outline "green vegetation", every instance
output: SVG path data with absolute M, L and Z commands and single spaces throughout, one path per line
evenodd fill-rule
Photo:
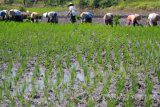
M 46 13 L 44 12 L 54 11 L 61 12 L 62 11 L 66 11 L 67 10 L 67 6 L 61 7 L 63 6 L 51 7 L 26 7 L 19 5 L 2 5 L 4 6 L 0 6 L 0 11 L 1 9 L 5 9 L 9 10 L 15 8 L 13 9 L 18 9 L 22 11 L 30 10 L 28 11 L 31 12 L 37 12 L 41 14 Z
M 67 7 L 46 7 L 42 8 L 38 7 L 40 8 L 34 7 L 36 8 L 26 8 L 26 10 L 29 10 L 31 12 L 37 12 L 41 14 L 45 13 L 46 12 L 53 11 L 57 11 L 58 12 L 67 10 Z
M 159 74 L 159 64 L 157 60 L 160 56 L 159 52 L 160 36 L 159 37 L 160 32 L 159 27 L 147 27 L 118 26 L 112 26 L 114 27 L 95 24 L 57 24 L 35 23 L 0 22 L 0 46 L 0 63 L 2 67 L 7 64 L 5 69 L 0 72 L 0 102 L 5 102 L 5 100 L 9 100 L 14 106 L 18 103 L 29 106 L 29 104 L 39 106 L 34 103 L 28 103 L 37 99 L 43 99 L 41 103 L 53 104 L 51 103 L 61 104 L 65 99 L 69 107 L 78 105 L 77 103 L 83 102 L 90 107 L 98 104 L 101 99 L 109 105 L 107 106 L 114 106 L 120 103 L 119 102 L 118 98 L 123 92 L 126 81 L 126 77 L 130 76 L 131 85 L 127 93 L 128 97 L 124 104 L 126 106 L 130 105 L 134 106 L 133 98 L 139 88 L 137 78 L 137 73 L 144 71 L 145 79 L 145 97 L 145 105 L 153 105 L 153 100 L 151 96 L 154 85 L 153 81 L 151 81 L 149 74 L 150 68 L 154 69 L 158 76 Z M 94 93 L 100 84 L 103 84 L 100 93 L 98 101 L 95 100 Z M 106 97 L 110 90 L 110 87 L 114 81 L 117 87 L 113 86 L 111 88 L 116 90 L 113 94 L 116 98 L 111 98 L 110 96 Z M 13 64 L 20 63 L 21 65 L 17 70 L 13 69 Z M 11 70 L 15 70 L 17 76 L 12 76 Z M 43 72 L 41 66 L 46 67 Z M 64 79 L 68 79 L 68 81 L 64 83 Z M 84 74 L 84 80 L 82 75 L 82 74 Z M 30 95 L 25 95 L 26 93 Z M 51 97 L 55 94 L 55 96 Z M 16 102 L 18 98 L 18 102 Z
M 125 9 L 128 10 L 126 9 L 133 10 L 139 10 L 137 9 L 144 10 L 159 10 L 160 8 L 160 1 L 158 0 L 151 0 L 153 1 L 147 0 L 127 0 L 124 2 L 122 2 L 117 5 L 112 7 L 114 9 L 120 9 L 121 10 Z
M 158 0 L 124 0 L 77 0 L 73 1 L 67 0 L 27 0 L 29 1 L 23 0 L 24 1 L 18 0 L 5 0 L 4 3 L 8 5 L 7 6 L 7 8 L 13 7 L 17 8 L 17 6 L 20 6 L 29 7 L 29 11 L 32 6 L 34 10 L 33 11 L 37 11 L 38 13 L 40 10 L 40 14 L 44 10 L 49 10 L 61 11 L 66 10 L 68 1 L 69 2 L 73 2 L 77 7 L 84 8 L 96 8 L 103 9 L 120 10 L 159 10 L 160 8 L 160 1 Z M 0 9 L 6 7 L 6 6 L 2 5 L 1 5 Z M 12 6 L 7 4 L 12 4 L 13 4 Z M 31 10 L 32 12 L 32 8 Z

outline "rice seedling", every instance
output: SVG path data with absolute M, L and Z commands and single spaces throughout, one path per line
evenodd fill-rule
M 14 97 L 10 97 L 11 105 L 12 107 L 16 106 L 15 103 Z
M 104 82 L 104 87 L 102 91 L 102 96 L 103 96 L 108 92 L 109 86 L 111 83 L 111 81 L 112 75 L 109 75 L 105 83 Z
M 109 107 L 113 107 L 117 105 L 118 102 L 114 99 L 108 99 L 107 104 Z
M 35 74 L 33 74 L 37 77 L 40 77 L 40 70 L 39 61 L 37 61 L 35 68 Z
M 116 95 L 119 96 L 124 87 L 125 81 L 125 73 L 123 72 L 122 71 L 121 76 L 118 82 L 117 83 L 117 88 Z
M 133 93 L 137 93 L 136 92 L 138 88 L 138 82 L 137 78 L 136 71 L 132 71 L 131 77 L 132 81 L 132 89 Z
M 145 106 L 153 106 L 153 101 L 151 97 L 152 91 L 154 84 L 152 80 L 150 79 L 148 75 L 146 75 L 145 80 L 146 87 L 145 94 L 146 92 L 145 101 Z
M 21 92 L 24 93 L 28 83 L 25 81 L 22 87 L 22 88 Z
M 71 72 L 71 87 L 74 83 L 74 81 L 76 77 L 76 69 L 74 67 Z
M 12 68 L 12 63 L 9 63 L 8 68 L 7 68 L 5 76 L 7 77 L 7 75 L 8 77 Z
M 0 104 L 2 102 L 3 94 L 3 87 L 0 87 Z
M 93 107 L 95 105 L 93 100 L 92 97 L 89 97 L 88 100 L 88 105 L 87 103 L 88 107 Z
M 128 99 L 124 102 L 124 106 L 129 107 L 127 106 L 134 107 L 133 95 L 135 95 L 131 92 L 129 92 L 127 98 Z

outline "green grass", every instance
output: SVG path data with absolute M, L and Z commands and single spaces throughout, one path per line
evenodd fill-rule
M 56 6 L 52 7 L 45 7 L 39 6 L 37 7 L 25 7 L 24 8 L 25 10 L 29 10 L 29 12 L 39 12 L 37 13 L 42 14 L 46 12 L 52 11 L 59 12 L 64 11 L 68 11 L 68 7 L 66 6 L 58 6 L 54 7 Z M 6 10 L 15 9 L 19 9 L 20 11 L 21 7 L 23 7 L 22 5 L 2 5 L 4 6 L 0 6 L 0 10 L 3 9 L 8 9 Z
M 133 1 L 130 1 L 122 2 L 116 6 L 111 7 L 111 8 L 116 9 L 129 10 L 127 9 L 132 10 L 140 10 L 138 9 L 143 10 L 159 10 L 160 8 L 160 1 L 158 0 L 151 0 L 153 1 L 145 0 L 137 0 Z
M 41 7 L 36 8 L 38 7 L 35 7 L 31 8 L 26 8 L 26 10 L 29 10 L 31 12 L 37 12 L 41 14 L 46 13 L 44 12 L 54 11 L 59 12 L 64 11 L 68 11 L 68 8 L 66 7 L 45 7 L 41 8 Z
M 100 8 L 94 9 L 90 6 L 88 6 L 88 9 L 94 13 L 104 12 L 105 13 L 106 11 L 119 10 L 124 10 L 128 12 L 138 10 L 136 11 L 144 10 L 149 11 L 153 10 L 157 11 L 160 10 L 160 0 L 150 0 L 152 1 L 148 0 L 128 0 L 124 1 L 120 0 L 118 4 L 107 8 Z M 54 11 L 60 12 L 63 11 L 68 11 L 67 2 L 65 5 L 61 6 L 44 6 L 44 3 L 40 1 L 39 0 L 38 4 L 35 5 L 30 7 L 26 7 L 26 10 L 29 10 L 31 12 L 37 12 L 41 14 L 45 12 Z M 9 9 L 7 10 L 15 8 L 16 9 L 21 9 L 19 8 L 24 6 L 21 4 L 16 3 L 12 5 L 2 5 L 1 4 L 0 9 Z M 78 0 L 76 0 L 72 3 L 75 3 L 78 8 L 79 8 Z M 93 0 L 89 0 L 90 2 L 89 4 L 91 5 L 93 2 Z M 79 11 L 86 11 L 83 9 L 79 9 Z

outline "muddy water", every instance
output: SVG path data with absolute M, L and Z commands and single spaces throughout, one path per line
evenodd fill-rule
M 21 92 L 22 89 L 24 84 L 25 84 L 25 80 L 27 83 L 27 87 L 26 87 L 24 96 L 25 100 L 33 101 L 31 102 L 34 103 L 30 105 L 32 105 L 40 106 L 41 105 L 46 105 L 47 103 L 44 96 L 44 88 L 45 90 L 44 80 L 46 69 L 43 65 L 39 65 L 40 75 L 40 77 L 36 77 L 32 76 L 34 75 L 33 73 L 35 68 L 35 64 L 33 64 L 29 69 L 31 70 L 24 72 L 23 76 L 26 77 L 21 80 L 19 80 L 18 84 L 13 90 L 12 96 L 16 96 L 17 92 Z M 64 90 L 61 88 L 59 88 L 59 94 L 56 96 L 54 92 L 54 90 L 48 90 L 48 96 L 49 94 L 48 101 L 53 102 L 51 101 L 55 102 L 57 98 L 59 102 L 60 103 L 56 106 L 61 105 L 66 106 L 67 98 L 67 92 L 69 95 L 69 92 L 71 95 L 71 99 L 75 97 L 78 93 L 83 94 L 83 90 L 84 91 L 81 85 L 82 85 L 85 80 L 84 72 L 77 60 L 75 59 L 73 63 L 71 63 L 71 68 L 76 68 L 76 74 L 75 81 L 73 87 L 74 91 L 73 92 L 70 93 L 70 88 L 69 87 L 71 86 L 65 88 Z M 120 75 L 116 75 L 115 78 L 112 78 L 110 88 L 109 86 L 109 91 L 107 96 L 110 98 L 114 98 L 117 99 L 120 97 L 120 98 L 124 99 L 127 97 L 125 96 L 128 89 L 129 86 L 130 88 L 130 77 L 128 76 L 126 77 L 126 81 L 125 85 L 124 90 L 122 93 L 122 96 L 116 96 L 116 84 L 119 79 Z M 93 92 L 92 95 L 93 100 L 97 102 L 95 103 L 98 105 L 105 104 L 106 100 L 105 99 L 101 99 L 101 92 L 103 89 L 103 82 L 101 83 L 102 82 L 98 83 Z M 144 99 L 145 93 L 144 88 L 140 88 L 136 94 L 135 97 L 135 105 L 142 105 L 142 107 L 144 103 Z M 152 97 L 154 98 L 155 104 L 156 106 L 156 100 L 158 103 L 159 99 L 159 87 L 157 77 L 153 75 L 154 84 L 154 88 L 152 92 Z M 63 69 L 64 73 L 64 78 L 62 78 L 62 84 L 60 87 L 66 84 L 70 81 L 71 69 Z M 89 86 L 88 87 L 92 86 L 93 84 L 95 72 L 93 68 L 89 68 L 90 82 Z M 145 87 L 144 81 L 144 74 L 140 73 L 137 74 L 139 83 L 142 86 L 140 87 Z M 11 70 L 13 74 L 13 75 L 10 77 L 15 76 L 18 66 L 14 64 Z M 97 65 L 101 75 L 104 74 L 103 67 L 102 67 L 99 65 Z M 33 84 L 36 89 L 36 93 L 34 96 L 30 97 L 33 90 Z M 121 71 L 125 71 L 124 70 L 122 62 L 120 65 Z M 54 78 L 53 80 L 50 78 L 49 80 L 56 83 L 57 78 Z M 86 97 L 84 97 L 81 102 L 85 103 L 84 105 L 86 105 L 85 101 L 86 101 Z M 56 76 L 56 70 L 54 67 L 52 71 Z M 32 84 L 32 79 L 34 78 L 35 78 L 34 84 L 33 82 Z M 98 102 L 99 100 L 103 100 L 99 103 Z M 121 105 L 122 101 L 118 104 Z M 4 104 L 5 104 L 6 99 L 3 103 Z M 3 105 L 4 107 L 5 107 L 5 105 Z M 82 104 L 77 104 L 80 105 Z M 140 103 L 139 101 L 140 99 Z

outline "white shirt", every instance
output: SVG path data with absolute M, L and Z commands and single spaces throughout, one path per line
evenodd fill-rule
M 74 17 L 75 16 L 78 14 L 77 10 L 75 6 L 69 6 L 69 11 L 71 11 L 71 13 Z
M 21 11 L 15 9 L 14 11 L 16 15 L 21 16 Z
M 158 21 L 158 14 L 154 13 L 150 13 L 152 14 L 149 14 L 148 18 L 151 22 L 151 20 L 156 21 Z
M 49 18 L 50 17 L 54 16 L 55 13 L 57 13 L 53 11 L 51 12 L 45 12 L 43 15 L 43 17 L 47 17 L 47 14 Z
M 48 16 L 50 17 L 54 16 L 56 12 L 52 11 L 54 12 L 48 12 Z
M 9 11 L 7 10 L 1 10 L 4 11 L 6 13 Z
M 46 17 L 48 13 L 46 11 L 44 14 L 43 12 L 43 17 Z

